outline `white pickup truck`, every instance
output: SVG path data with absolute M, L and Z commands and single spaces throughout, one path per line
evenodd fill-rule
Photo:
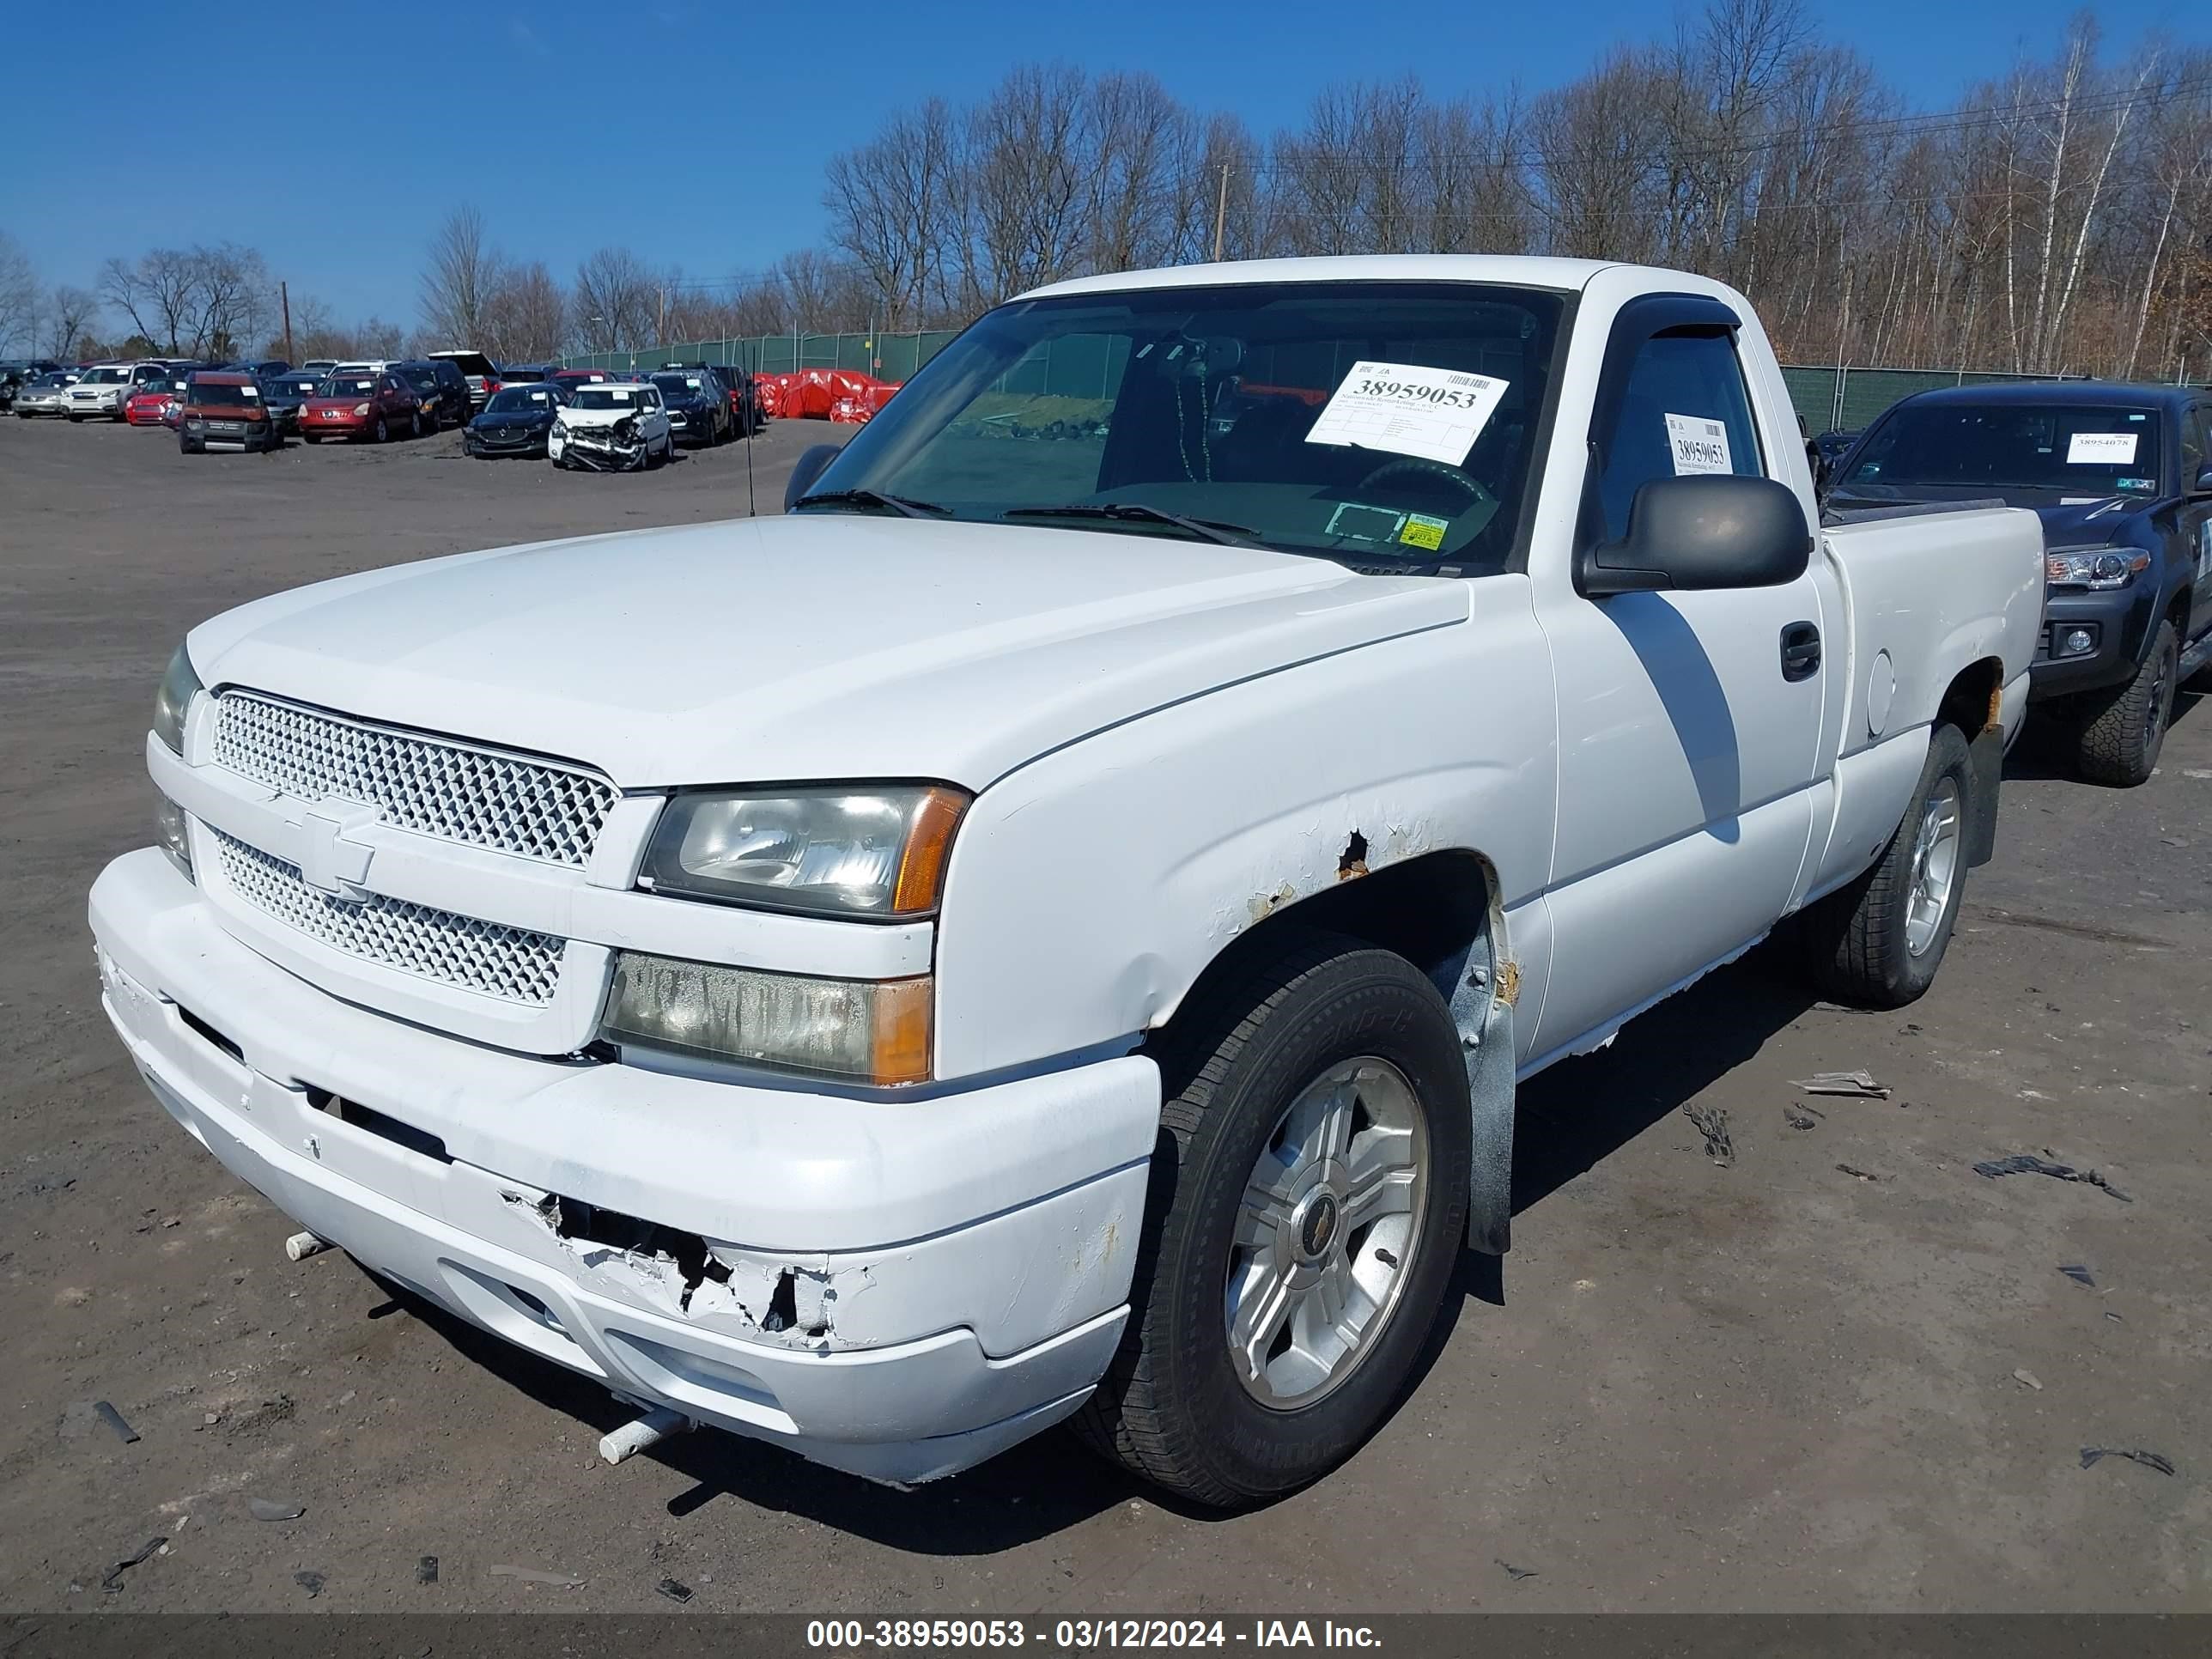
M 2045 586 L 2036 518 L 2005 509 L 1908 514 L 1822 528 L 1781 372 L 1745 299 L 1698 276 L 1602 263 L 1427 256 L 1214 265 L 1065 283 L 997 308 L 953 342 L 835 458 L 809 453 L 781 518 L 631 532 L 395 566 L 263 599 L 194 628 L 163 680 L 147 746 L 161 843 L 112 862 L 89 898 L 107 1011 L 161 1104 L 240 1177 L 374 1273 L 647 1408 L 644 1426 L 717 1425 L 890 1483 L 944 1476 L 1063 1419 L 1158 1485 L 1209 1505 L 1256 1502 L 1323 1474 L 1388 1415 L 1437 1319 L 1462 1249 L 1505 1249 L 1516 1079 L 1607 1041 L 1623 1022 L 1789 922 L 1830 992 L 1890 1006 L 1919 995 L 1944 954 L 1968 869 L 1992 848 L 2002 749 L 2021 718 Z

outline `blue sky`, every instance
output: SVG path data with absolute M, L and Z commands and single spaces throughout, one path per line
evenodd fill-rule
M 725 276 L 817 239 L 824 159 L 870 135 L 880 112 L 936 93 L 958 102 L 981 94 L 1014 62 L 1063 59 L 1095 69 L 1148 69 L 1192 105 L 1237 110 L 1260 134 L 1291 121 L 1327 83 L 1417 72 L 1438 94 L 1519 85 L 1532 93 L 1579 74 L 1604 46 L 1667 31 L 1667 9 L 1622 0 L 1511 4 L 1426 0 L 1355 7 L 1304 1 L 1119 0 L 1115 5 L 842 3 L 623 0 L 613 4 L 294 1 L 246 10 L 120 0 L 61 5 L 9 0 L 0 20 L 0 61 L 15 66 L 0 160 L 0 226 L 27 248 L 45 281 L 89 283 L 104 256 L 226 239 L 258 246 L 295 294 L 316 295 L 345 323 L 373 312 L 409 325 L 416 321 L 416 276 L 430 231 L 454 205 L 477 204 L 507 253 L 544 259 L 563 281 L 594 246 L 621 242 L 695 276 Z M 1971 82 L 2054 49 L 2075 0 L 1860 0 L 1811 8 L 1826 38 L 1859 48 L 1920 108 L 1950 107 Z M 2148 32 L 2199 41 L 2209 33 L 2202 8 L 2154 0 L 2100 10 L 2108 51 L 2128 51 Z M 724 128 L 704 153 L 685 142 L 701 115 Z M 571 150 L 566 135 L 599 131 Z

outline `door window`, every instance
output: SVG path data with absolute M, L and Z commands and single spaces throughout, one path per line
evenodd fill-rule
M 2212 412 L 2204 404 L 2191 408 L 2182 424 L 2181 437 L 2182 473 L 2179 485 L 2182 494 L 2193 493 L 2197 487 L 2197 479 L 2206 465 L 2208 455 L 2207 422 Z
M 1614 432 L 1606 453 L 1598 485 L 1607 540 L 1619 540 L 1624 534 L 1637 490 L 1655 479 L 1697 472 L 1762 476 L 1764 467 L 1740 364 L 1731 336 L 1723 329 L 1699 328 L 1663 331 L 1645 341 L 1631 366 Z

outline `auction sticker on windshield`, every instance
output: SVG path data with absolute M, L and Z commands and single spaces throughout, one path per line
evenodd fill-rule
M 1734 471 L 1725 424 L 1715 419 L 1667 413 L 1663 416 L 1668 431 L 1675 476 L 1728 473 Z
M 1307 434 L 1307 442 L 1400 453 L 1457 466 L 1463 461 L 1505 392 L 1509 382 L 1475 373 L 1374 362 L 1356 362 Z
M 2069 435 L 2067 464 L 2130 464 L 2136 458 L 2138 434 L 2131 432 L 2075 432 Z

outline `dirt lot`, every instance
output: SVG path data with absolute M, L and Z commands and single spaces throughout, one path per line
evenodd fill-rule
M 340 1255 L 286 1261 L 287 1221 L 179 1133 L 143 1091 L 100 1012 L 82 902 L 103 860 L 150 837 L 141 752 L 155 678 L 188 623 L 254 594 L 355 568 L 499 543 L 744 513 L 742 446 L 639 477 L 560 476 L 541 464 L 465 462 L 453 436 L 383 448 L 183 459 L 167 433 L 0 422 L 0 839 L 11 865 L 0 902 L 0 1315 L 13 1408 L 0 1423 L 0 1610 L 303 1608 L 298 1571 L 325 1574 L 318 1609 L 660 1609 L 659 1579 L 691 1584 L 694 1610 L 866 1613 L 1690 1609 L 2212 1609 L 2212 1179 L 2205 1161 L 2212 974 L 2200 949 L 2212 886 L 2212 710 L 2185 711 L 2149 786 L 2122 794 L 2013 767 L 1998 862 L 1979 873 L 1938 989 L 1902 1016 L 1815 1006 L 1765 951 L 1634 1024 L 1609 1052 L 1556 1068 L 1526 1091 L 1516 1163 L 1516 1249 L 1498 1275 L 1470 1262 L 1455 1328 L 1417 1393 L 1369 1447 L 1332 1480 L 1266 1512 L 1221 1522 L 1175 1512 L 1053 1436 L 963 1478 L 910 1495 L 875 1488 L 732 1439 L 696 1435 L 611 1471 L 592 1447 L 625 1413 L 599 1389 L 388 1297 Z M 1975 1160 L 2045 1150 L 2103 1173 L 2133 1201 L 2031 1175 L 1979 1179 Z M 1893 1086 L 1890 1100 L 1813 1100 L 1793 1127 L 1794 1077 L 1861 1066 Z M 758 441 L 759 499 L 772 510 L 792 459 L 821 428 L 786 424 Z M 1711 1161 L 1683 1107 L 1728 1112 L 1734 1165 Z M 173 1541 L 103 1596 L 101 1573 L 157 1534 Z M 2177 1473 L 2114 1459 L 2081 1468 L 2085 1446 L 2154 1449 Z M 576 1590 L 488 1576 L 496 1563 L 575 1574 Z M 143 1437 L 128 1444 L 84 1410 L 109 1400 Z M 250 1496 L 305 1504 L 290 1523 L 251 1519 Z

